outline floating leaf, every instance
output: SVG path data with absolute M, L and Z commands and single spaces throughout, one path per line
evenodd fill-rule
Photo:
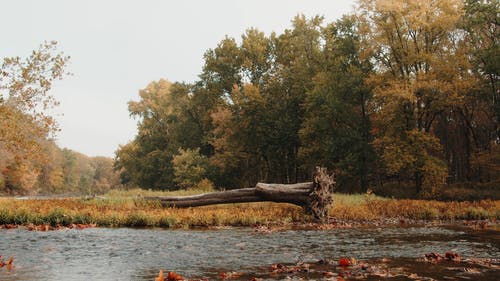
M 460 262 L 461 258 L 459 254 L 454 252 L 446 252 L 445 254 L 445 258 L 450 261 Z
M 155 278 L 155 281 L 164 281 L 163 270 L 160 270 L 159 274 L 157 278 Z
M 14 257 L 10 257 L 6 262 L 6 265 L 11 265 L 13 263 L 14 259 Z
M 339 262 L 339 266 L 341 266 L 346 267 L 351 265 L 351 260 L 347 258 L 340 258 Z
M 165 280 L 170 281 L 176 281 L 185 280 L 185 278 L 184 277 L 180 275 L 175 272 L 171 271 L 173 272 L 168 272 L 167 279 Z

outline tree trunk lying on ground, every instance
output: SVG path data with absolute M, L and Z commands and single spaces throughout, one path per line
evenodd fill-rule
M 294 204 L 303 207 L 307 214 L 311 214 L 318 220 L 325 221 L 328 217 L 328 210 L 333 201 L 332 197 L 332 193 L 335 186 L 334 175 L 328 175 L 326 168 L 317 167 L 312 182 L 292 184 L 274 184 L 258 183 L 255 188 L 246 188 L 188 196 L 182 196 L 164 197 L 160 196 L 150 197 L 144 197 L 148 200 L 159 200 L 163 206 L 181 208 L 232 203 L 259 202 L 263 202 L 268 201 L 273 202 Z

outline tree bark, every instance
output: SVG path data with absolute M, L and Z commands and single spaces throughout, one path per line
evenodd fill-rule
M 277 184 L 259 183 L 253 188 L 245 188 L 190 196 L 154 197 L 144 197 L 148 200 L 159 200 L 163 207 L 174 207 L 181 208 L 202 206 L 220 204 L 254 202 L 266 202 L 289 203 L 303 207 L 306 212 L 313 215 L 316 220 L 325 221 L 328 217 L 328 210 L 333 202 L 332 193 L 335 186 L 334 175 L 328 175 L 326 168 L 317 167 L 313 178 L 313 182 L 309 182 L 293 184 Z

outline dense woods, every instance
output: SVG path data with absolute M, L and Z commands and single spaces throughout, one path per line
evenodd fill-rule
M 498 83 L 498 1 L 446 0 L 404 1 L 360 0 L 356 13 L 327 24 L 321 17 L 307 18 L 301 15 L 295 17 L 290 28 L 281 33 L 266 34 L 254 28 L 249 29 L 238 39 L 226 37 L 204 54 L 204 66 L 197 82 L 190 84 L 162 80 L 151 82 L 140 94 L 140 100 L 129 102 L 130 115 L 138 119 L 139 132 L 134 140 L 118 149 L 116 156 L 116 166 L 121 172 L 121 180 L 149 188 L 172 189 L 194 185 L 205 177 L 219 187 L 230 188 L 254 186 L 256 182 L 292 183 L 310 179 L 315 164 L 337 170 L 339 189 L 356 193 L 388 186 L 410 189 L 416 194 L 431 196 L 448 184 L 498 188 L 500 171 Z
M 51 139 L 58 130 L 53 118 L 44 112 L 58 104 L 49 94 L 52 82 L 63 77 L 68 57 L 57 51 L 55 43 L 45 43 L 28 58 L 5 58 L 0 69 L 0 192 L 11 193 L 69 191 L 97 192 L 122 184 L 164 190 L 198 187 L 204 189 L 215 187 L 228 189 L 252 187 L 258 182 L 290 183 L 310 181 L 315 165 L 335 170 L 338 190 L 348 192 L 364 192 L 370 188 L 380 194 L 391 195 L 398 190 L 429 198 L 444 190 L 459 187 L 473 187 L 475 192 L 490 190 L 497 193 L 500 185 L 500 136 L 498 16 L 499 3 L 491 0 L 359 0 L 354 14 L 346 15 L 334 22 L 327 22 L 320 16 L 309 18 L 299 14 L 291 21 L 291 27 L 280 33 L 266 34 L 252 27 L 238 39 L 226 37 L 204 54 L 204 64 L 198 80 L 192 83 L 173 82 L 163 79 L 152 82 L 139 92 L 139 100 L 129 102 L 130 115 L 138 121 L 138 133 L 132 141 L 118 148 L 113 169 L 111 159 L 91 158 L 69 150 L 58 148 Z

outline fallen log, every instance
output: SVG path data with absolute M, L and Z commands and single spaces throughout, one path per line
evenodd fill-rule
M 171 196 L 167 197 L 157 196 L 144 198 L 148 200 L 159 200 L 163 207 L 173 207 L 182 208 L 202 206 L 218 204 L 260 202 L 266 202 L 289 203 L 303 207 L 306 213 L 313 215 L 315 219 L 323 221 L 328 218 L 328 210 L 333 202 L 332 193 L 335 187 L 334 175 L 328 175 L 326 168 L 317 167 L 313 178 L 313 182 L 309 182 L 293 184 L 277 184 L 259 183 L 253 188 L 246 188 L 188 196 Z

